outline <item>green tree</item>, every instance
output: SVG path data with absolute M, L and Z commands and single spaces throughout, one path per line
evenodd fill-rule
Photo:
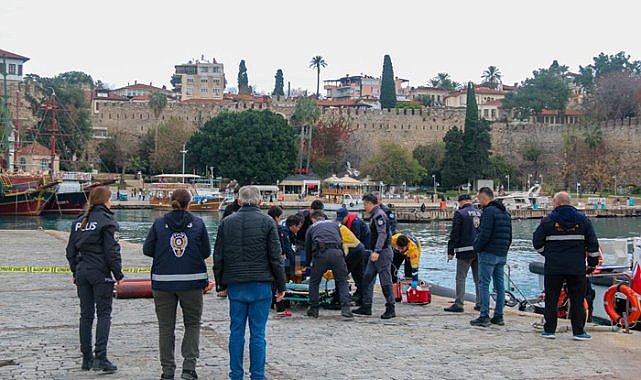
M 148 105 L 151 109 L 156 119 L 158 119 L 161 114 L 166 107 L 168 103 L 167 96 L 163 93 L 159 91 L 154 91 L 150 96 L 148 101 Z
M 453 81 L 448 73 L 441 72 L 434 77 L 430 79 L 430 83 L 433 87 L 443 89 L 449 91 L 454 91 L 460 88 L 461 84 L 455 81 Z
M 25 95 L 31 105 L 32 114 L 39 120 L 36 126 L 27 132 L 27 139 L 34 140 L 47 147 L 51 146 L 52 111 L 45 106 L 50 94 L 55 94 L 58 111 L 57 115 L 56 152 L 61 156 L 61 170 L 74 170 L 73 158 L 82 157 L 92 135 L 90 106 L 87 101 L 86 90 L 93 87 L 93 79 L 87 74 L 75 71 L 73 72 L 63 73 L 51 78 L 41 77 L 34 75 L 30 76 L 42 90 L 43 96 L 37 98 L 32 95 Z
M 117 131 L 108 138 L 99 144 L 97 150 L 103 166 L 108 172 L 120 172 L 123 176 L 127 171 L 130 161 L 137 151 L 138 145 L 138 137 L 124 131 Z
M 320 110 L 312 99 L 306 97 L 302 97 L 298 99 L 292 118 L 292 123 L 299 129 L 300 135 L 299 140 L 300 148 L 298 152 L 298 168 L 302 169 L 305 156 L 305 152 L 307 152 L 307 161 L 306 168 L 309 169 L 311 158 L 311 144 L 313 131 L 313 127 L 320 117 Z
M 464 149 L 464 136 L 462 131 L 456 127 L 454 127 L 447 132 L 443 140 L 445 147 L 445 151 L 441 175 L 442 185 L 446 188 L 452 188 L 467 182 L 468 178 L 467 177 L 466 163 L 463 155 Z
M 499 69 L 495 66 L 489 66 L 482 74 L 483 83 L 489 85 L 487 86 L 491 88 L 496 89 L 501 82 L 502 74 Z
M 395 107 L 393 108 L 402 109 L 420 109 L 422 108 L 422 104 L 412 101 L 397 101 Z
M 492 155 L 489 160 L 489 166 L 485 177 L 492 179 L 497 183 L 507 183 L 507 176 L 509 175 L 511 180 L 512 180 L 511 184 L 514 184 L 515 175 L 516 171 L 514 166 L 504 157 L 500 155 Z M 507 190 L 507 187 L 504 188 Z
M 167 173 L 176 173 L 182 170 L 182 155 L 181 151 L 183 147 L 189 140 L 193 133 L 193 130 L 187 122 L 183 120 L 179 120 L 175 118 L 174 117 L 159 125 L 155 145 L 158 147 L 153 151 L 149 157 L 150 162 L 155 171 L 159 171 Z
M 445 155 L 445 144 L 442 142 L 436 142 L 426 145 L 420 145 L 415 148 L 412 154 L 415 159 L 419 162 L 419 164 L 427 170 L 427 174 L 424 183 L 430 183 L 432 175 L 436 175 L 437 181 L 442 181 L 441 176 Z
M 473 83 L 469 82 L 467 90 L 466 116 L 465 120 L 464 137 L 464 155 L 467 171 L 467 179 L 472 180 L 484 177 L 490 164 L 489 157 L 489 152 L 491 148 L 490 124 L 485 120 L 479 120 L 478 109 Z
M 602 144 L 603 140 L 603 133 L 601 128 L 597 125 L 586 128 L 584 135 L 584 141 L 587 146 L 592 149 L 596 148 Z
M 251 90 L 249 84 L 246 65 L 245 60 L 241 60 L 239 65 L 239 69 L 237 81 L 238 85 L 238 93 L 242 95 L 251 95 Z
M 182 79 L 182 76 L 177 74 L 174 74 L 171 76 L 170 83 L 172 85 L 174 93 L 175 92 L 179 92 L 178 89 L 180 87 Z
M 534 114 L 539 113 L 544 109 L 559 110 L 564 111 L 566 107 L 571 92 L 565 77 L 567 66 L 560 66 L 556 61 L 547 69 L 540 69 L 533 72 L 533 77 L 525 80 L 518 89 L 517 91 L 508 93 L 503 101 L 503 109 L 514 110 L 518 118 L 525 119 Z
M 322 56 L 318 55 L 313 57 L 312 58 L 310 62 L 309 67 L 316 70 L 317 74 L 317 79 L 316 98 L 319 99 L 320 95 L 320 75 L 321 69 L 326 67 L 327 63 L 326 62 Z
M 373 179 L 389 184 L 400 185 L 404 182 L 412 184 L 417 183 L 425 176 L 425 170 L 411 154 L 400 145 L 387 142 L 381 144 L 379 152 L 366 162 L 363 171 Z
M 283 71 L 280 69 L 278 69 L 275 76 L 275 87 L 272 93 L 273 96 L 284 96 L 284 82 Z
M 394 75 L 394 73 L 391 59 L 389 55 L 385 55 L 384 58 L 382 75 L 381 80 L 381 87 L 380 98 L 381 108 L 386 109 L 394 108 L 397 102 Z
M 283 117 L 268 110 L 259 111 L 253 110 L 248 110 L 241 112 L 223 112 L 209 121 L 191 137 L 187 146 L 189 162 L 195 167 L 201 167 L 203 163 L 209 166 L 215 166 L 221 175 L 228 178 L 235 179 L 241 184 L 273 184 L 285 177 L 290 169 L 294 168 L 296 155 L 295 132 Z

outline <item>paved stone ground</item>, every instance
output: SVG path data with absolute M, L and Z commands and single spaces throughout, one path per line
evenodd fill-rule
M 303 316 L 303 309 L 295 310 L 295 315 L 288 319 L 272 319 L 268 324 L 268 373 L 272 379 L 463 379 L 613 378 L 628 379 L 637 378 L 641 367 L 641 332 L 630 335 L 594 330 L 592 342 L 573 342 L 569 333 L 560 333 L 555 341 L 542 340 L 532 325 L 538 317 L 515 313 L 506 314 L 506 327 L 470 328 L 468 321 L 476 316 L 470 311 L 460 315 L 445 314 L 441 309 L 449 301 L 435 297 L 433 304 L 426 306 L 398 305 L 399 317 L 387 323 L 376 317 L 342 321 L 336 311 L 322 311 L 319 320 L 311 320 Z M 77 327 L 79 311 L 75 289 L 68 274 L 0 273 L 0 379 L 156 379 L 160 373 L 157 351 L 157 328 L 152 299 L 114 300 L 113 323 L 110 344 L 110 356 L 120 369 L 116 375 L 100 375 L 81 371 Z M 0 231 L 0 266 L 65 266 L 64 250 L 66 234 L 49 231 Z M 228 324 L 226 300 L 206 295 L 198 372 L 203 379 L 226 379 L 228 359 L 227 346 Z M 149 266 L 150 261 L 140 253 L 140 246 L 123 243 L 125 267 Z M 375 313 L 382 312 L 382 298 L 379 293 Z M 4 360 L 14 360 L 17 365 L 2 365 Z

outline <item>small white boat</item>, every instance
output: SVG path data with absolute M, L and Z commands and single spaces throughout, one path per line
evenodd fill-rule
M 324 203 L 324 211 L 336 211 L 340 208 L 345 207 L 348 211 L 355 212 L 364 211 L 364 207 L 362 202 L 360 198 L 356 198 L 350 194 L 344 194 L 342 197 L 341 203 Z
M 541 186 L 537 184 L 531 188 L 530 188 L 528 192 L 515 192 L 502 196 L 497 197 L 496 199 L 500 200 L 508 210 L 531 209 L 547 209 L 551 204 L 549 197 L 540 195 Z

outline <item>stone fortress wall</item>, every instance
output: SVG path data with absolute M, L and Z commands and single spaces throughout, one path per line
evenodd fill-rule
M 416 110 L 406 109 L 324 109 L 321 118 L 346 117 L 353 132 L 354 145 L 378 147 L 381 142 L 394 142 L 410 150 L 419 145 L 442 141 L 447 131 L 454 127 L 464 128 L 465 108 L 425 108 Z M 224 110 L 236 111 L 268 109 L 289 118 L 293 113 L 296 104 L 289 100 L 280 101 L 275 99 L 268 103 L 243 102 L 220 104 L 169 103 L 157 119 L 146 103 L 102 101 L 94 101 L 92 107 L 92 125 L 98 136 L 121 131 L 140 136 L 158 124 L 171 118 L 188 121 L 198 127 Z M 522 159 L 521 152 L 527 144 L 535 144 L 544 150 L 544 170 L 550 181 L 561 183 L 555 176 L 559 176 L 558 159 L 563 143 L 563 134 L 569 128 L 576 128 L 580 136 L 583 127 L 579 124 L 564 125 L 560 124 L 544 124 L 528 122 L 494 122 L 491 127 L 493 153 L 503 155 L 517 162 Z M 605 123 L 601 126 L 605 147 L 620 158 L 619 174 L 620 183 L 641 183 L 641 119 L 627 119 L 623 121 Z M 364 149 L 363 155 L 372 154 Z

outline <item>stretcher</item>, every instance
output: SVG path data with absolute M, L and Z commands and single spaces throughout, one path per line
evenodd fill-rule
M 286 301 L 300 303 L 309 303 L 309 280 L 306 280 L 301 283 L 296 283 L 290 282 L 286 284 L 285 298 L 283 299 Z M 319 300 L 320 304 L 329 304 L 331 301 L 336 289 L 334 280 L 330 279 L 322 278 L 319 288 Z

